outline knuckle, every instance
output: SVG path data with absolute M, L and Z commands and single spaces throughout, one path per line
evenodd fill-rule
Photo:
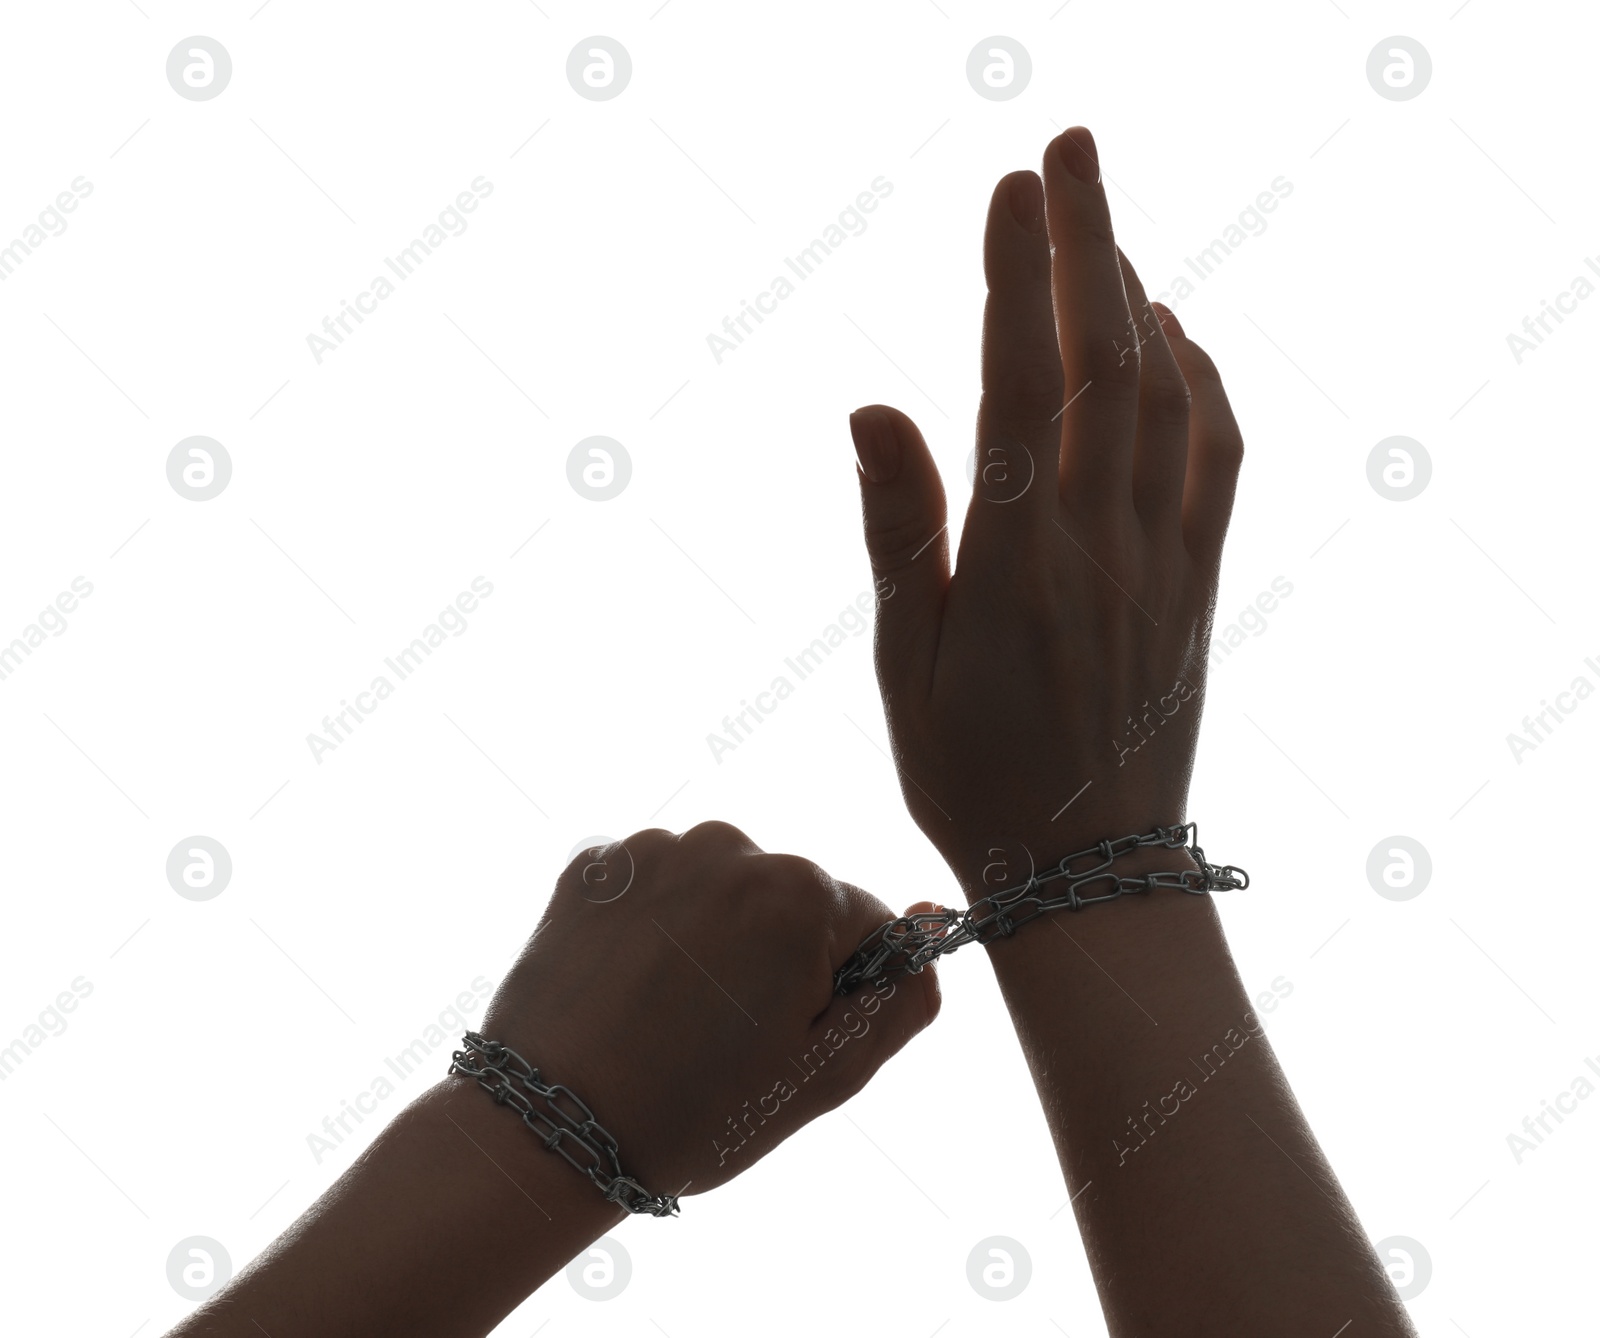
M 707 820 L 690 828 L 675 838 L 677 847 L 686 853 L 704 856 L 721 856 L 755 853 L 760 849 L 747 834 L 732 824 L 719 820 Z
M 920 512 L 899 512 L 889 515 L 878 514 L 867 517 L 864 536 L 874 571 L 877 575 L 892 575 L 909 567 L 916 561 L 937 550 L 939 528 L 926 515 Z
M 1136 344 L 1130 334 L 1119 333 L 1115 336 L 1102 335 L 1090 338 L 1081 349 L 1079 363 L 1088 382 L 1087 393 L 1118 401 L 1131 400 L 1137 395 L 1140 381 L 1140 358 Z
M 836 1107 L 860 1094 L 876 1074 L 878 1065 L 867 1059 L 858 1059 L 857 1063 L 847 1068 L 840 1084 L 840 1090 L 843 1100 L 836 1103 Z
M 576 851 L 566 865 L 558 882 L 586 881 L 591 870 L 607 868 L 614 864 L 619 868 L 654 858 L 667 848 L 673 838 L 673 834 L 659 827 L 637 831 L 624 838 L 597 841 Z
M 581 871 L 581 869 L 601 857 L 606 847 L 598 844 L 587 847 L 575 852 L 564 867 L 558 882 L 563 882 Z
M 1220 389 L 1222 383 L 1220 373 L 1214 361 L 1204 349 L 1190 341 L 1187 348 L 1184 360 L 1184 372 L 1187 379 L 1191 381 L 1199 380 L 1214 388 Z
M 1244 443 L 1241 435 L 1236 431 L 1228 431 L 1218 435 L 1212 444 L 1211 449 L 1215 459 L 1225 467 L 1235 471 L 1241 466 L 1245 453 Z
M 1163 376 L 1151 380 L 1143 395 L 1142 410 L 1154 425 L 1164 427 L 1186 425 L 1190 413 L 1192 398 L 1187 382 L 1178 376 Z
M 981 407 L 1003 421 L 1026 423 L 1049 423 L 1061 408 L 1065 381 L 1060 361 L 1053 347 L 1047 356 L 1032 355 L 1001 359 L 986 371 Z
M 804 892 L 813 890 L 829 881 L 818 865 L 805 857 L 785 852 L 774 852 L 763 856 L 758 862 L 762 871 L 776 889 L 791 892 Z
M 759 860 L 759 886 L 765 902 L 797 933 L 820 929 L 825 925 L 829 906 L 838 893 L 837 884 L 818 866 L 803 857 L 789 854 L 772 854 Z

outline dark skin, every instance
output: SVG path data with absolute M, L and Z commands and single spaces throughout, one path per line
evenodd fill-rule
M 736 828 L 712 821 L 678 836 L 655 828 L 579 857 L 562 875 L 538 928 L 490 1004 L 480 1028 L 580 1095 L 617 1142 L 624 1171 L 652 1193 L 700 1195 L 745 1170 L 806 1123 L 845 1101 L 939 1011 L 936 974 L 834 996 L 833 973 L 869 932 L 894 916 L 889 907 L 796 856 L 764 853 Z M 260 1338 L 312 1333 L 328 1338 L 404 1333 L 479 1338 L 626 1214 L 467 1077 L 452 1074 L 406 1108 L 364 1155 L 270 1248 L 172 1332 L 173 1338 Z
M 1211 611 L 1243 444 L 1215 367 L 1169 312 L 1152 306 L 1114 239 L 1092 138 L 1075 128 L 1047 148 L 1042 171 L 1003 178 L 990 205 L 977 480 L 953 572 L 940 479 L 917 427 L 899 411 L 875 405 L 852 415 L 869 555 L 880 586 L 875 659 L 898 770 L 908 808 L 971 902 L 1097 841 L 1183 821 L 1198 739 Z M 1039 919 L 988 949 L 1045 1113 L 1112 1335 L 1122 1338 L 1316 1334 L 1404 1338 L 1415 1333 L 1305 1120 L 1240 983 L 1211 898 L 1159 891 Z M 891 913 L 885 904 L 794 856 L 764 854 L 737 829 L 710 822 L 679 836 L 652 830 L 574 860 L 480 1028 L 582 1095 L 619 1143 L 625 1170 L 653 1192 L 698 1194 L 730 1179 L 818 1115 L 844 1102 L 939 1012 L 934 970 L 836 998 L 832 975 Z M 286 1234 L 171 1333 L 176 1336 L 411 1333 L 477 1338 L 625 1215 L 468 1079 L 452 1075 L 421 1096 Z M 1125 875 L 1196 868 L 1182 851 L 1142 850 L 1117 863 Z
M 984 245 L 983 397 L 978 414 L 978 473 L 952 574 L 942 482 L 917 427 L 899 411 L 874 405 L 853 414 L 868 552 L 875 572 L 895 593 L 878 605 L 877 672 L 906 805 L 973 901 L 1101 840 L 1183 821 L 1198 737 L 1218 568 L 1244 447 L 1216 367 L 1167 310 L 1155 308 L 1115 243 L 1093 138 L 1077 127 L 1048 146 L 1040 175 L 1012 173 L 994 191 Z M 1047 1118 L 1112 1335 L 1259 1335 L 1353 1333 L 1399 1338 L 1414 1332 L 1254 1016 L 1210 898 L 1161 891 L 1042 919 L 988 949 Z M 1181 852 L 1144 850 L 1118 864 L 1125 875 L 1198 867 Z

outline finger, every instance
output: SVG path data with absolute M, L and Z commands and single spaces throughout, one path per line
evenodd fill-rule
M 1203 569 L 1213 570 L 1218 563 L 1231 513 L 1244 450 L 1242 437 L 1216 366 L 1207 353 L 1185 335 L 1178 320 L 1168 308 L 1156 306 L 1170 345 L 1192 395 L 1188 440 L 1188 450 L 1182 506 L 1183 543 Z
M 903 918 L 921 914 L 931 914 L 946 910 L 941 904 L 926 900 L 913 903 L 902 912 Z M 952 930 L 948 927 L 942 932 L 941 937 L 948 935 Z
M 564 877 L 575 871 L 580 875 L 591 864 L 603 862 L 607 854 L 641 842 L 658 842 L 664 839 L 671 839 L 672 835 L 663 829 L 645 829 L 625 839 L 605 838 L 597 840 L 594 844 L 577 849 L 572 854 L 560 877 Z
M 1045 229 L 1043 184 L 1033 172 L 1016 172 L 1002 179 L 992 195 L 985 234 L 984 264 L 987 287 L 982 346 L 982 397 L 979 410 L 974 486 L 966 533 L 981 545 L 992 540 L 1004 549 L 1013 547 L 1019 528 L 1056 515 L 1063 374 L 1052 303 L 1049 239 Z
M 1151 531 L 1178 534 L 1187 457 L 1190 394 L 1184 377 L 1135 269 L 1118 248 L 1124 282 L 1140 345 L 1140 381 L 1132 479 L 1134 504 Z
M 617 900 L 633 886 L 641 863 L 653 858 L 678 840 L 675 834 L 659 827 L 636 831 L 626 838 L 603 841 L 577 851 L 557 879 L 556 890 L 563 893 L 578 892 L 588 901 L 602 905 Z
M 698 823 L 675 838 L 683 847 L 708 848 L 712 851 L 743 855 L 761 853 L 761 848 L 744 832 L 732 824 L 719 820 L 709 820 Z
M 814 1017 L 820 1020 L 840 997 L 851 997 L 874 988 L 870 981 L 864 982 L 842 996 L 833 992 L 833 983 L 839 971 L 850 962 L 860 947 L 869 940 L 877 944 L 879 931 L 898 919 L 888 906 L 875 896 L 852 884 L 831 880 L 833 893 L 828 910 L 826 953 L 829 972 L 829 997 L 819 1001 Z M 917 902 L 905 912 L 904 916 L 935 910 L 932 902 Z
M 892 695 L 930 682 L 945 593 L 950 577 L 945 494 L 937 469 L 920 431 L 907 416 L 887 406 L 873 405 L 852 413 L 849 423 L 856 447 L 866 545 L 877 591 L 875 649 L 880 683 Z
M 830 1070 L 832 1080 L 817 1087 L 827 1109 L 843 1103 L 865 1086 L 883 1064 L 936 1019 L 942 1001 L 936 970 L 929 965 L 916 975 L 899 977 L 875 987 L 864 984 L 845 997 L 837 998 L 810 1029 L 806 1053 L 800 1059 L 801 1072 L 811 1081 Z
M 1094 142 L 1088 130 L 1075 126 L 1052 142 L 1044 157 L 1047 226 L 1053 255 L 1052 284 L 1067 406 L 1063 412 L 1060 475 L 1062 497 L 1092 506 L 1127 488 L 1137 417 L 1139 358 Z

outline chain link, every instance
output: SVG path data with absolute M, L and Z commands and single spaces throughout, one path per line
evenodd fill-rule
M 1031 875 L 1026 883 L 976 900 L 964 912 L 948 908 L 900 917 L 885 924 L 863 941 L 847 963 L 835 973 L 835 993 L 843 996 L 862 983 L 877 984 L 884 980 L 919 972 L 932 960 L 974 942 L 982 945 L 1013 934 L 1021 926 L 1051 910 L 1072 910 L 1165 887 L 1197 895 L 1224 890 L 1241 890 L 1249 886 L 1248 873 L 1234 866 L 1209 864 L 1198 844 L 1198 824 L 1190 822 L 1110 840 L 1063 858 L 1052 870 Z M 1199 868 L 1131 876 L 1119 875 L 1110 868 L 1116 859 L 1145 846 L 1187 850 Z M 1051 898 L 1039 894 L 1042 885 L 1067 879 L 1066 891 Z M 1083 888 L 1105 888 L 1096 895 L 1082 896 Z
M 1053 869 L 1031 875 L 1024 884 L 976 900 L 964 912 L 948 908 L 895 918 L 866 938 L 834 978 L 835 993 L 843 996 L 859 985 L 919 972 L 930 962 L 969 943 L 988 944 L 1051 910 L 1073 910 L 1162 887 L 1197 895 L 1249 887 L 1248 873 L 1232 865 L 1211 865 L 1198 844 L 1198 824 L 1188 823 L 1110 840 L 1063 858 Z M 630 1212 L 665 1217 L 679 1214 L 677 1195 L 654 1195 L 622 1172 L 615 1138 L 596 1122 L 590 1109 L 569 1087 L 545 1083 L 537 1070 L 515 1051 L 471 1031 L 461 1038 L 468 1050 L 452 1052 L 450 1071 L 474 1078 L 499 1104 L 510 1105 L 540 1141 L 589 1178 L 608 1200 Z M 1199 868 L 1126 877 L 1113 871 L 1113 862 L 1138 848 L 1186 849 Z M 1065 893 L 1045 897 L 1041 888 L 1065 879 Z M 569 1144 L 585 1155 L 581 1161 L 568 1150 Z M 1082 895 L 1085 889 L 1102 889 L 1094 895 Z
M 647 1213 L 659 1217 L 678 1215 L 679 1204 L 677 1195 L 652 1195 L 635 1180 L 622 1173 L 615 1138 L 594 1120 L 593 1112 L 573 1091 L 559 1084 L 545 1084 L 537 1070 L 515 1051 L 470 1031 L 461 1038 L 468 1051 L 452 1051 L 450 1071 L 472 1077 L 500 1104 L 510 1105 L 547 1150 L 554 1151 L 593 1182 L 607 1199 L 631 1213 Z M 586 1155 L 581 1161 L 568 1152 L 568 1143 Z M 529 1094 L 545 1103 L 542 1109 L 531 1100 Z M 562 1108 L 561 1101 L 569 1104 L 574 1114 Z

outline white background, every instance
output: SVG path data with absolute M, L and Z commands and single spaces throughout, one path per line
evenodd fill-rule
M 7 9 L 0 67 L 8 145 L 0 239 L 16 237 L 80 175 L 93 192 L 0 286 L 5 409 L 0 640 L 9 642 L 80 575 L 94 591 L 0 686 L 4 813 L 0 1046 L 19 1036 L 80 976 L 93 992 L 0 1083 L 6 1332 L 155 1335 L 188 1311 L 164 1271 L 175 1242 L 209 1235 L 242 1267 L 352 1161 L 379 1118 L 316 1163 L 306 1139 L 479 976 L 498 983 L 578 840 L 719 817 L 902 905 L 953 886 L 899 804 L 864 635 L 848 641 L 739 749 L 715 761 L 705 738 L 868 587 L 847 411 L 881 398 L 916 415 L 959 491 L 977 398 L 981 227 L 991 186 L 1074 122 L 1095 129 L 1121 241 L 1156 295 L 1278 176 L 1293 193 L 1176 311 L 1223 368 L 1249 445 L 1219 599 L 1219 627 L 1282 576 L 1294 591 L 1213 673 L 1192 811 L 1212 856 L 1247 866 L 1255 884 L 1222 907 L 1247 986 L 1293 982 L 1267 1029 L 1371 1237 L 1420 1241 L 1433 1277 L 1409 1306 L 1425 1334 L 1552 1333 L 1594 1323 L 1586 1268 L 1600 1101 L 1587 1100 L 1518 1164 L 1506 1140 L 1600 1055 L 1587 760 L 1600 714 L 1592 698 L 1518 763 L 1505 737 L 1600 656 L 1592 604 L 1593 366 L 1600 302 L 1584 303 L 1518 364 L 1505 337 L 1583 273 L 1600 240 L 1588 145 L 1597 23 L 1574 7 L 1441 2 L 1185 5 L 894 3 L 782 6 L 496 0 L 456 6 L 99 0 Z M 670 1223 L 628 1222 L 629 1288 L 599 1305 L 556 1276 L 500 1333 L 808 1334 L 830 1323 L 916 1335 L 1104 1333 L 1040 1112 L 982 953 L 948 963 L 943 1017 L 860 1096 Z M 305 737 L 480 575 L 494 595 L 337 750 L 314 761 Z M 894 190 L 854 235 L 720 366 L 705 340 L 880 175 Z M 320 366 L 305 340 L 480 175 L 493 194 Z M 228 48 L 233 81 L 215 101 L 185 101 L 165 80 L 167 52 L 194 33 Z M 235 869 L 220 897 L 192 903 L 166 883 L 167 852 L 194 833 L 222 842 Z M 226 445 L 234 477 L 215 501 L 186 501 L 166 481 L 172 445 L 200 433 Z M 992 1234 L 1022 1242 L 1035 1272 L 1019 1298 L 997 1305 L 968 1286 L 967 1253 Z M 565 79 L 567 52 L 594 33 L 628 48 L 633 80 L 613 101 L 585 101 Z M 1013 101 L 985 101 L 966 82 L 968 51 L 997 32 L 1028 48 L 1032 81 Z M 1394 33 L 1427 47 L 1433 80 L 1415 100 L 1386 101 L 1366 81 L 1368 51 Z M 1434 476 L 1416 500 L 1388 501 L 1366 479 L 1372 446 L 1397 433 L 1424 443 Z M 1365 876 L 1369 851 L 1399 833 L 1431 852 L 1433 879 L 1413 900 L 1381 899 Z M 568 452 L 595 433 L 625 444 L 632 483 L 602 504 L 568 486 Z M 387 1118 L 444 1068 L 445 1052 L 382 1108 Z

